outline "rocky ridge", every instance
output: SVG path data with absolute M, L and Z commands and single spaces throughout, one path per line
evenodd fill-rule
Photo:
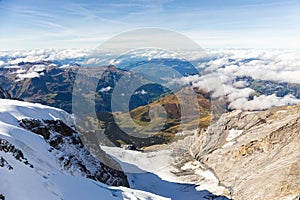
M 279 107 L 275 107 L 265 111 L 252 112 L 237 110 L 229 113 L 223 114 L 219 120 L 207 129 L 199 132 L 196 140 L 190 149 L 191 155 L 199 161 L 207 169 L 211 170 L 219 180 L 219 184 L 227 188 L 230 193 L 228 196 L 234 199 L 262 199 L 266 200 L 283 199 L 298 199 L 300 192 L 300 175 L 299 171 L 300 161 L 300 104 L 295 106 Z
M 28 162 L 27 158 L 25 158 L 21 150 L 17 148 L 12 144 L 6 140 L 0 138 L 0 151 L 3 151 L 5 153 L 13 154 L 11 155 L 17 160 L 24 163 L 24 164 L 29 166 L 29 167 L 33 168 L 34 166 Z M 10 170 L 14 169 L 13 168 L 1 155 L 0 160 L 0 167 L 5 167 Z
M 58 160 L 63 170 L 68 172 L 69 174 L 74 175 L 86 177 L 109 185 L 116 186 L 129 186 L 126 176 L 121 170 L 120 166 L 116 162 L 114 166 L 115 166 L 116 170 L 111 168 L 102 163 L 93 156 L 83 144 L 79 136 L 79 134 L 60 120 L 49 120 L 27 119 L 23 119 L 19 121 L 20 126 L 32 132 L 42 136 L 51 147 L 49 150 L 53 153 Z

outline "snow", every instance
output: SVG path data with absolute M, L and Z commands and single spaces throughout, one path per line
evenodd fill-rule
M 127 174 L 129 182 L 131 188 L 146 191 L 175 200 L 189 199 L 190 200 L 199 200 L 206 199 L 205 197 L 210 194 L 207 190 L 216 192 L 216 194 L 221 194 L 224 192 L 224 188 L 218 185 L 219 182 L 212 172 L 205 170 L 201 170 L 199 166 L 193 165 L 188 163 L 181 169 L 196 169 L 196 173 L 209 180 L 203 182 L 201 186 L 192 184 L 188 184 L 172 173 L 175 169 L 170 163 L 174 163 L 174 156 L 172 156 L 172 150 L 160 150 L 148 152 L 141 152 L 123 149 L 116 147 L 110 147 L 102 146 L 102 149 L 119 161 L 123 169 Z
M 195 174 L 197 174 L 204 178 L 203 182 L 198 186 L 196 188 L 197 191 L 206 190 L 213 192 L 214 194 L 221 195 L 224 193 L 224 187 L 220 186 L 219 185 L 219 181 L 217 177 L 209 170 L 205 170 L 201 164 L 200 162 L 196 161 L 190 161 L 192 162 L 188 162 L 180 169 L 187 170 L 191 169 L 195 170 Z
M 21 200 L 25 199 L 38 200 L 49 200 L 62 199 L 66 200 L 99 199 L 104 200 L 117 199 L 160 200 L 168 199 L 152 193 L 121 187 L 113 187 L 79 176 L 72 176 L 62 169 L 53 153 L 49 152 L 50 147 L 48 143 L 40 136 L 24 129 L 18 126 L 18 120 L 26 118 L 43 119 L 61 119 L 68 123 L 71 117 L 65 112 L 59 109 L 53 108 L 39 104 L 35 104 L 13 100 L 0 99 L 0 139 L 6 140 L 17 148 L 21 150 L 28 162 L 34 166 L 32 168 L 16 159 L 11 153 L 0 151 L 0 157 L 2 157 L 13 167 L 12 171 L 6 168 L 0 168 L 0 193 L 4 195 L 7 199 Z
M 46 65 L 40 64 L 36 65 L 33 65 L 30 69 L 30 71 L 39 72 L 41 72 L 45 70 L 46 69 Z
M 110 91 L 112 88 L 111 86 L 108 86 L 104 88 L 101 88 L 99 91 L 102 93 Z
M 21 67 L 17 65 L 12 65 L 3 67 L 5 69 L 20 69 Z
M 146 192 L 134 190 L 123 187 L 116 187 L 108 186 L 104 184 L 86 179 L 81 177 L 68 176 L 60 175 L 52 176 L 49 181 L 53 181 L 57 183 L 56 186 L 58 188 L 64 188 L 64 191 L 59 194 L 60 197 L 65 200 L 84 199 L 95 199 L 97 198 L 103 200 L 123 199 L 156 200 L 165 200 L 167 199 Z M 58 193 L 58 190 L 56 189 Z
M 224 148 L 225 148 L 233 145 L 237 142 L 233 141 L 231 141 L 226 143 L 221 147 Z
M 125 172 L 130 173 L 139 173 L 145 171 L 146 171 L 159 174 L 163 177 L 167 177 L 171 175 L 168 168 L 173 159 L 169 156 L 166 155 L 170 154 L 170 150 L 162 150 L 158 153 L 156 152 L 152 152 L 144 153 L 137 151 L 126 150 L 121 148 L 102 146 L 102 149 L 106 151 L 108 153 L 114 156 L 119 160 L 123 162 L 131 163 L 129 164 L 130 165 L 125 165 L 122 167 Z M 138 168 L 135 166 L 133 165 L 137 165 L 139 167 Z
M 17 125 L 18 121 L 18 120 L 26 118 L 39 119 L 47 119 L 52 120 L 59 119 L 63 120 L 66 124 L 70 124 L 70 115 L 64 111 L 60 109 L 54 108 L 47 106 L 35 103 L 35 104 L 32 103 L 6 99 L 0 99 L 0 121 L 9 124 Z
M 22 74 L 18 74 L 17 77 L 22 80 L 28 78 L 33 78 L 40 77 L 40 74 L 36 72 L 27 72 L 29 73 Z
M 45 71 L 47 66 L 42 64 L 35 64 L 37 65 L 32 65 L 29 69 L 25 69 L 24 67 L 17 66 L 11 69 L 18 69 L 15 71 L 11 73 L 17 74 L 16 76 L 21 80 L 23 80 L 27 78 L 36 78 L 44 75 L 44 71 Z
M 20 74 L 26 73 L 26 70 L 24 69 L 19 69 L 13 73 Z M 20 67 L 19 66 L 19 68 L 20 68 Z
M 72 117 L 65 111 L 47 106 L 14 100 L 0 99 L 0 138 L 6 140 L 22 151 L 24 156 L 33 167 L 32 169 L 27 165 L 15 159 L 12 154 L 0 150 L 0 157 L 2 157 L 13 167 L 13 171 L 6 168 L 0 168 L 0 182 L 6 184 L 1 184 L 0 191 L 7 199 L 21 200 L 26 199 L 37 200 L 42 199 L 49 200 L 56 199 L 75 200 L 87 199 L 91 200 L 95 199 L 108 200 L 113 199 L 164 200 L 168 199 L 179 200 L 184 199 L 195 200 L 208 199 L 211 193 L 220 194 L 224 193 L 224 188 L 218 185 L 218 180 L 211 171 L 202 169 L 200 163 L 196 161 L 187 163 L 181 169 L 186 170 L 193 169 L 197 174 L 205 179 L 200 185 L 190 184 L 173 173 L 177 169 L 169 163 L 174 163 L 174 153 L 172 148 L 161 149 L 154 151 L 141 152 L 122 149 L 115 147 L 103 147 L 104 150 L 115 158 L 121 165 L 127 176 L 131 188 L 109 186 L 83 177 L 78 174 L 71 174 L 62 168 L 56 157 L 55 151 L 49 152 L 50 147 L 48 143 L 40 136 L 22 128 L 18 124 L 18 120 L 26 118 L 43 119 L 48 119 L 52 120 L 61 119 L 67 124 L 73 124 Z
M 201 170 L 201 167 L 199 162 L 195 161 L 193 162 L 189 162 L 185 164 L 182 168 L 183 170 L 192 169 L 198 170 L 195 172 L 200 175 L 209 180 L 210 180 L 215 183 L 218 184 L 219 182 L 218 180 L 212 172 L 207 170 Z
M 243 130 L 238 130 L 233 129 L 229 130 L 228 134 L 225 140 L 226 140 L 226 142 L 222 147 L 222 148 L 226 148 L 235 144 L 236 143 L 235 139 L 240 136 L 243 132 Z
M 231 129 L 231 131 L 230 129 L 227 137 L 226 140 L 228 142 L 233 140 L 242 134 L 243 130 L 239 130 Z
M 134 93 L 135 95 L 139 94 L 144 95 L 149 93 L 143 89 L 139 91 L 137 91 Z

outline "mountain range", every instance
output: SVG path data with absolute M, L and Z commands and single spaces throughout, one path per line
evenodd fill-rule
M 80 83 L 88 89 L 92 83 L 97 82 L 95 91 L 85 91 L 81 94 L 88 104 L 91 94 L 95 97 L 96 118 L 91 117 L 85 122 L 91 131 L 99 126 L 113 147 L 109 147 L 97 139 L 98 134 L 86 134 L 85 127 L 75 126 L 77 119 L 72 114 L 73 98 L 73 88 L 78 72 L 83 66 L 59 66 L 49 61 L 25 62 L 0 68 L 0 172 L 1 182 L 5 183 L 0 188 L 0 199 L 76 199 L 96 199 L 100 197 L 104 199 L 182 199 L 187 197 L 192 200 L 205 199 L 299 199 L 299 162 L 298 158 L 299 120 L 300 105 L 274 107 L 260 111 L 241 110 L 230 108 L 228 98 L 215 98 L 212 91 L 208 92 L 191 83 L 184 85 L 174 92 L 163 86 L 149 82 L 148 77 L 126 68 L 120 69 L 113 65 L 94 68 L 87 68 L 89 75 L 95 75 L 99 69 L 102 75 L 100 80 L 95 76 L 91 76 Z M 299 99 L 299 84 L 294 83 L 255 79 L 250 76 L 237 76 L 231 83 L 237 87 L 247 87 L 254 91 L 247 97 L 249 101 L 264 95 L 274 95 L 282 98 L 290 94 Z M 128 110 L 124 111 L 124 102 L 113 98 L 113 89 L 120 86 L 125 96 L 131 95 Z M 119 80 L 127 76 L 145 84 L 132 92 L 132 83 L 125 79 L 124 85 L 118 85 Z M 179 99 L 189 102 L 188 119 L 183 119 Z M 164 108 L 165 116 L 158 112 L 150 113 L 157 108 Z M 82 135 L 87 135 L 92 138 L 93 143 L 88 143 Z M 164 121 L 164 127 L 159 127 L 160 121 Z M 201 115 L 194 114 L 194 110 L 199 110 Z M 135 133 L 147 137 L 134 137 Z M 129 123 L 129 116 L 135 124 Z M 187 73 L 193 73 L 187 67 Z M 153 61 L 161 63 L 162 59 Z M 116 105 L 112 111 L 112 104 Z

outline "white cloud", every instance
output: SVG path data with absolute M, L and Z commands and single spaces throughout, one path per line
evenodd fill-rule
M 175 78 L 171 80 L 168 84 L 169 85 L 176 84 L 183 85 L 187 85 L 191 83 L 199 82 L 202 78 L 198 75 L 194 75 L 190 76 L 187 76 L 179 78 Z
M 38 65 L 33 65 L 32 67 L 28 69 L 21 66 L 16 66 L 15 71 L 11 72 L 12 73 L 17 74 L 16 77 L 20 79 L 18 80 L 23 80 L 27 78 L 36 78 L 44 75 L 43 71 L 45 70 L 47 66 L 42 64 L 36 64 Z
M 99 91 L 103 93 L 106 92 L 110 91 L 112 88 L 111 86 L 107 86 L 109 87 L 101 88 Z
M 300 102 L 300 99 L 297 99 L 291 95 L 287 95 L 283 97 L 278 97 L 274 94 L 272 95 L 268 95 L 270 96 L 263 95 L 256 97 L 253 98 L 255 99 L 248 101 L 248 99 L 246 98 L 241 98 L 237 99 L 229 104 L 229 108 L 234 109 L 253 110 L 261 110 L 270 108 L 274 106 L 280 106 L 296 104 Z
M 245 81 L 237 81 L 233 83 L 233 87 L 238 88 L 243 88 L 247 86 L 249 84 Z
M 274 106 L 278 106 L 297 103 L 299 100 L 292 96 L 288 95 L 282 98 L 271 95 L 268 96 L 262 95 L 249 101 L 249 97 L 254 95 L 255 91 L 251 89 L 246 81 L 237 81 L 235 80 L 237 76 L 250 76 L 255 79 L 276 81 L 281 82 L 296 83 L 300 84 L 300 50 L 218 50 L 212 50 L 207 53 L 216 59 L 202 64 L 207 66 L 204 70 L 202 76 L 190 76 L 172 80 L 169 84 L 179 84 L 186 85 L 192 82 L 194 86 L 202 88 L 211 93 L 211 97 L 224 99 L 228 102 L 231 109 L 239 109 L 254 110 L 265 109 Z
M 223 53 L 223 57 L 219 58 L 215 61 L 210 63 L 209 69 L 215 68 L 220 74 L 225 74 L 233 76 L 250 76 L 255 79 L 270 80 L 285 82 L 296 83 L 300 83 L 300 50 L 225 50 Z M 235 64 L 233 66 L 231 59 L 234 59 Z M 221 62 L 224 68 L 219 68 Z
M 231 109 L 247 109 L 251 110 L 260 109 L 264 109 L 271 106 L 295 103 L 297 100 L 293 97 L 288 95 L 284 98 L 280 98 L 273 95 L 267 96 L 262 95 L 249 101 L 249 97 L 254 95 L 255 91 L 251 89 L 246 81 L 236 81 L 236 76 L 250 76 L 255 79 L 294 83 L 300 84 L 300 50 L 269 50 L 247 49 L 233 50 L 225 49 L 209 49 L 204 52 L 199 53 L 191 51 L 182 52 L 185 58 L 189 58 L 199 64 L 197 67 L 203 69 L 202 76 L 196 75 L 174 79 L 170 80 L 169 85 L 187 85 L 191 84 L 212 93 L 210 97 L 227 100 Z M 88 49 L 61 49 L 57 50 L 53 49 L 43 50 L 4 51 L 0 52 L 0 66 L 8 67 L 15 66 L 20 62 L 56 61 L 63 61 L 61 66 L 66 67 L 70 66 L 75 62 L 83 65 L 85 64 L 90 65 L 102 63 L 109 63 L 118 64 L 123 61 L 130 61 L 130 59 L 140 59 L 149 60 L 155 58 L 178 58 L 178 51 L 174 52 L 169 52 L 162 50 L 152 49 L 148 48 L 146 52 L 141 49 L 137 49 L 119 57 L 114 56 L 114 54 L 106 52 L 92 51 Z M 29 70 L 25 70 L 19 67 L 18 75 L 20 79 L 28 77 L 37 77 L 42 75 L 43 66 L 36 66 Z M 108 92 L 113 88 L 107 87 L 101 89 L 102 92 Z
M 143 89 L 139 91 L 137 91 L 133 94 L 139 94 L 144 95 L 149 93 Z
M 0 52 L 0 58 L 1 62 L 4 62 L 1 64 L 10 64 L 12 65 L 17 64 L 23 62 L 30 62 L 51 61 L 59 61 L 75 59 L 84 59 L 89 55 L 90 51 L 89 49 L 40 49 L 38 50 L 22 50 L 8 51 L 4 51 Z
M 229 95 L 228 93 L 227 100 L 230 102 L 232 102 L 238 99 L 245 98 L 247 99 L 250 95 L 254 94 L 255 92 L 253 89 L 249 88 L 245 88 L 241 89 L 237 89 L 233 90 Z
M 18 74 L 17 77 L 21 80 L 28 78 L 33 78 L 40 77 L 40 74 L 36 72 L 31 72 L 23 74 Z

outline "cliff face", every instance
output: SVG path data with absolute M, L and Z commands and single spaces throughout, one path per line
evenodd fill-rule
M 191 154 L 208 168 L 214 172 L 220 183 L 229 190 L 233 199 L 294 199 L 299 198 L 300 190 L 300 104 L 296 106 L 280 107 L 270 109 L 266 111 L 252 112 L 235 111 L 225 114 L 214 124 L 205 131 L 200 132 L 197 140 L 190 149 Z
M 4 90 L 1 86 L 0 89 L 0 98 L 3 99 L 11 99 L 11 95 L 7 92 L 9 91 Z

